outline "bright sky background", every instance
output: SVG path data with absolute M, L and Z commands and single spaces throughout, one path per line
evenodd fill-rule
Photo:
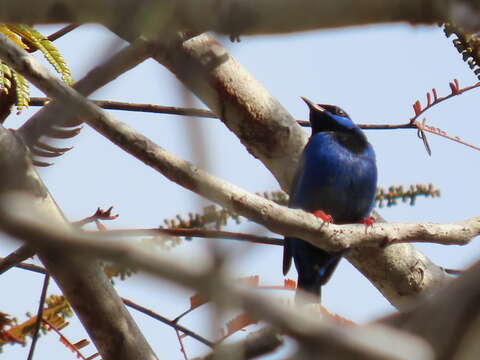
M 232 44 L 225 38 L 220 39 L 233 55 L 298 119 L 307 119 L 307 108 L 298 96 L 305 96 L 317 102 L 336 104 L 345 109 L 356 123 L 404 123 L 413 115 L 412 104 L 419 98 L 425 104 L 425 93 L 434 86 L 442 97 L 450 92 L 448 82 L 457 77 L 462 87 L 476 83 L 476 79 L 439 27 L 415 27 L 404 25 L 384 25 L 341 30 L 312 32 L 292 35 L 243 37 L 241 42 Z M 104 223 L 109 228 L 143 228 L 161 226 L 164 219 L 197 211 L 208 203 L 194 194 L 177 186 L 119 149 L 85 126 L 81 134 L 67 143 L 76 148 L 57 160 L 55 166 L 39 171 L 56 200 L 70 220 L 76 220 L 91 215 L 98 205 L 104 208 L 114 205 L 114 212 L 121 215 L 116 221 Z M 419 198 L 415 207 L 404 204 L 379 211 L 388 221 L 418 221 L 451 222 L 478 215 L 477 168 L 479 152 L 433 135 L 428 136 L 434 154 L 430 158 L 413 130 L 375 131 L 366 133 L 376 151 L 380 186 L 433 182 L 442 192 L 440 200 Z M 114 116 L 128 123 L 170 151 L 225 179 L 252 191 L 274 190 L 279 186 L 261 163 L 250 156 L 236 138 L 218 120 L 186 118 L 177 116 L 114 111 Z M 180 106 L 185 105 L 185 93 L 171 74 L 154 61 L 149 60 L 94 94 L 91 98 Z M 393 309 L 377 290 L 346 261 L 342 261 L 339 268 L 323 292 L 323 306 L 356 322 L 364 322 L 385 314 Z M 55 43 L 70 65 L 75 79 L 79 79 L 122 42 L 99 26 L 83 26 Z M 125 281 L 115 281 L 119 294 L 172 319 L 188 308 L 191 291 L 177 288 L 144 275 L 137 275 Z M 248 246 L 241 242 L 225 241 L 222 245 L 234 260 L 231 267 L 233 276 L 260 275 L 262 284 L 281 285 L 281 247 L 256 245 Z M 479 94 L 475 90 L 437 106 L 426 114 L 430 124 L 478 145 L 480 141 L 475 108 Z M 14 268 L 0 277 L 0 310 L 16 316 L 23 322 L 25 311 L 36 312 L 43 276 Z M 135 312 L 134 316 L 160 358 L 181 359 L 175 334 L 171 328 Z M 428 257 L 441 266 L 462 269 L 477 259 L 480 246 L 475 243 L 465 247 L 430 245 L 418 245 Z M 184 242 L 170 253 L 180 261 L 197 266 L 203 262 L 207 240 L 196 239 L 191 242 Z M 62 345 L 53 332 L 37 343 L 36 358 L 73 359 L 75 355 Z M 182 324 L 204 335 L 210 332 L 206 307 L 186 317 Z M 74 318 L 63 332 L 73 343 L 87 336 Z M 27 358 L 28 347 L 4 346 L 3 360 Z M 204 353 L 209 349 L 186 337 L 185 344 L 190 358 Z M 32 108 L 19 117 L 11 115 L 5 126 L 15 128 L 38 109 Z M 20 244 L 3 238 L 0 244 L 0 256 L 5 256 Z M 234 231 L 266 232 L 245 220 L 242 226 L 229 226 Z M 193 143 L 205 144 L 207 157 L 202 159 Z M 291 298 L 291 292 L 271 292 L 272 298 Z M 47 36 L 56 27 L 38 27 Z M 95 351 L 91 346 L 82 351 L 87 357 Z M 48 293 L 60 293 L 53 283 Z M 288 277 L 297 278 L 293 268 Z

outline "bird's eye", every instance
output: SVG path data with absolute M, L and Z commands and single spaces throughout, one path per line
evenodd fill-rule
M 341 117 L 346 117 L 347 115 L 342 109 L 338 108 L 336 108 L 336 112 L 335 110 L 336 115 L 343 116 Z

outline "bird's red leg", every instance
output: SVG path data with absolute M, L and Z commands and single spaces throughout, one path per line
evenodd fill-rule
M 374 217 L 370 216 L 367 217 L 362 219 L 358 221 L 358 223 L 363 224 L 365 224 L 367 228 L 373 226 L 373 225 L 375 222 L 376 221 Z
M 333 217 L 329 214 L 328 214 L 321 210 L 314 210 L 316 211 L 312 211 L 312 214 L 321 219 L 325 222 L 329 223 L 333 223 L 334 221 Z

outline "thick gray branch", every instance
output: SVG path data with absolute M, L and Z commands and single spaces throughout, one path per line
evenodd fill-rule
M 395 1 L 367 0 L 360 1 L 354 0 L 321 1 L 301 0 L 141 0 L 84 0 L 80 3 L 73 0 L 45 0 L 41 1 L 23 0 L 0 0 L 0 22 L 35 23 L 75 23 L 96 22 L 111 26 L 129 27 L 129 31 L 136 34 L 146 31 L 175 30 L 187 29 L 200 32 L 211 30 L 232 35 L 280 33 L 390 22 L 433 23 L 451 20 L 464 27 L 478 28 L 478 1 L 414 0 Z
M 39 256 L 66 296 L 104 359 L 155 359 L 155 356 L 128 312 L 124 307 L 105 274 L 96 261 L 87 256 L 72 255 L 54 251 L 48 251 L 37 243 Z M 28 194 L 30 199 L 29 206 L 42 214 L 50 225 L 65 229 L 68 227 L 68 223 L 50 195 L 32 165 L 29 153 L 22 140 L 11 131 L 0 126 L 0 174 L 1 172 L 0 191 L 1 195 L 14 192 Z
M 288 192 L 296 169 L 301 152 L 307 140 L 306 134 L 281 104 L 245 69 L 227 52 L 225 48 L 211 36 L 204 34 L 184 41 L 178 37 L 170 42 L 158 43 L 158 49 L 153 58 L 166 67 L 204 102 L 239 139 L 249 152 L 258 159 L 275 175 L 283 190 Z M 125 33 L 121 29 L 116 33 L 125 37 Z M 126 35 L 126 40 L 133 40 Z
M 476 359 L 479 353 L 480 319 L 480 289 L 478 285 L 480 281 L 480 263 L 477 263 L 458 279 L 454 281 L 446 288 L 439 291 L 436 295 L 423 302 L 416 307 L 408 311 L 391 316 L 381 320 L 380 322 L 406 330 L 422 337 L 432 345 L 436 355 L 436 359 L 442 360 L 455 359 Z
M 55 250 L 63 249 L 84 256 L 98 256 L 122 262 L 126 265 L 141 269 L 199 291 L 213 299 L 233 307 L 241 307 L 259 319 L 265 320 L 294 338 L 324 359 L 379 359 L 386 360 L 415 359 L 432 359 L 432 354 L 428 346 L 422 341 L 403 332 L 393 330 L 385 326 L 349 327 L 340 326 L 326 319 L 285 306 L 255 292 L 236 286 L 234 282 L 224 278 L 220 273 L 213 273 L 210 269 L 203 271 L 182 265 L 172 259 L 125 241 L 102 239 L 94 236 L 52 227 L 46 224 L 41 215 L 30 211 L 25 206 L 24 199 L 17 197 L 4 198 L 0 199 L 0 226 L 5 232 L 28 242 Z

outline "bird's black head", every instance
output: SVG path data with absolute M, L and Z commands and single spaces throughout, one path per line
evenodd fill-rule
M 307 104 L 310 110 L 310 115 L 309 119 L 312 130 L 312 136 L 320 132 L 333 132 L 336 140 L 345 147 L 354 152 L 361 152 L 367 147 L 368 141 L 360 128 L 353 122 L 345 111 L 339 107 L 332 105 L 320 104 L 316 104 L 305 97 L 301 97 Z
M 304 97 L 300 97 L 308 104 L 310 111 L 310 116 L 309 120 L 312 128 L 312 134 L 323 131 L 328 131 L 351 132 L 359 129 L 353 122 L 345 111 L 338 106 L 323 104 L 316 104 Z

